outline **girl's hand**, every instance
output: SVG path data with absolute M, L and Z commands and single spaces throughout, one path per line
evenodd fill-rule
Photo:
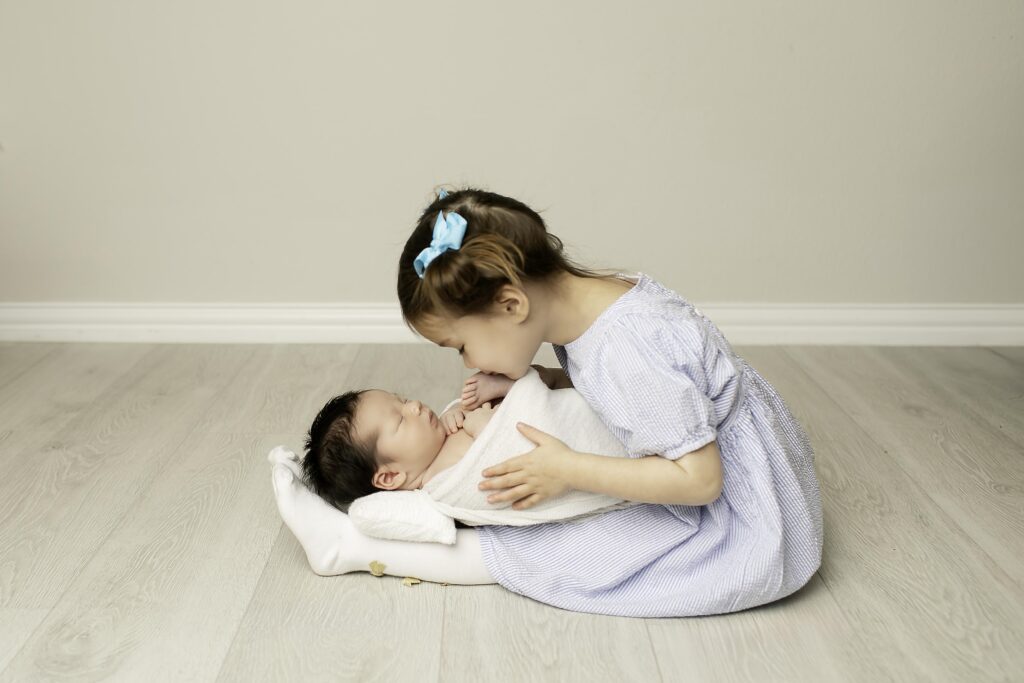
M 564 477 L 565 466 L 575 452 L 556 438 L 529 425 L 519 423 L 517 427 L 521 433 L 537 445 L 532 451 L 505 461 L 482 472 L 485 479 L 479 486 L 481 490 L 502 490 L 487 497 L 489 503 L 513 502 L 512 508 L 518 510 L 530 508 L 544 500 L 557 497 L 571 489 Z
M 444 427 L 447 434 L 451 435 L 457 432 L 463 426 L 465 418 L 465 413 L 462 408 L 455 406 L 446 411 L 441 415 L 440 420 Z

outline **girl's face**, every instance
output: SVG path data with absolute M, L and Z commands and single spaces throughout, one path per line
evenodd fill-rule
M 499 297 L 491 314 L 464 316 L 460 318 L 431 318 L 416 326 L 418 332 L 433 343 L 458 350 L 467 368 L 475 369 L 492 374 L 503 374 L 512 379 L 519 379 L 527 373 L 537 351 L 544 340 L 540 322 L 536 316 L 529 316 L 529 303 L 521 289 L 507 288 L 506 296 Z

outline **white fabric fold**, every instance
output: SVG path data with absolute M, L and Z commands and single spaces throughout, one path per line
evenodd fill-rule
M 460 461 L 437 475 L 421 489 L 436 510 L 468 525 L 494 524 L 520 526 L 577 518 L 597 512 L 629 505 L 620 499 L 584 491 L 574 490 L 524 510 L 513 510 L 510 503 L 488 504 L 487 497 L 495 492 L 478 489 L 484 469 L 533 450 L 536 445 L 518 431 L 517 422 L 526 423 L 559 439 L 575 450 L 613 457 L 626 457 L 626 450 L 576 390 L 568 389 L 551 391 L 532 367 L 526 376 L 516 381 L 483 430 Z

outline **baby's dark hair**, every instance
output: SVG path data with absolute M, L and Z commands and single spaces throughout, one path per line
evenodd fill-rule
M 548 231 L 543 220 L 537 212 L 518 200 L 484 190 L 468 188 L 454 191 L 436 199 L 424 210 L 404 248 L 399 262 L 397 291 L 404 319 L 410 325 L 428 316 L 444 315 L 460 317 L 487 312 L 501 287 L 508 285 L 522 286 L 525 281 L 543 281 L 565 272 L 582 277 L 604 277 L 599 274 L 576 265 L 564 255 L 563 242 Z M 430 262 L 422 280 L 414 269 L 414 260 L 431 242 L 434 224 L 439 211 L 456 212 L 468 222 L 460 249 L 446 251 Z
M 311 489 L 322 498 L 343 511 L 347 511 L 349 504 L 355 499 L 379 490 L 371 482 L 377 467 L 373 449 L 362 443 L 356 438 L 354 430 L 355 417 L 363 390 L 346 392 L 329 400 L 318 413 L 311 426 L 305 446 L 306 452 L 303 463 L 305 477 Z

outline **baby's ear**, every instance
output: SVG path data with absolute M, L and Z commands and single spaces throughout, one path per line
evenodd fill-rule
M 376 488 L 384 490 L 396 490 L 406 481 L 406 474 L 400 471 L 391 469 L 384 465 L 380 465 L 373 477 L 373 483 Z

